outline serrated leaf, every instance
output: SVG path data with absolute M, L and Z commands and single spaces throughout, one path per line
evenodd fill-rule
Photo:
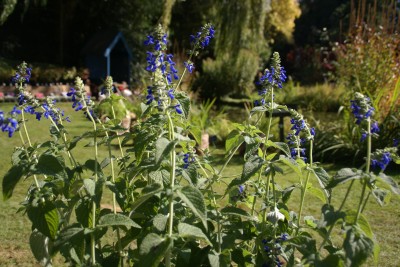
M 40 174 L 43 174 L 56 177 L 57 178 L 63 178 L 67 177 L 67 173 L 65 172 L 65 168 L 58 158 L 53 155 L 47 154 L 43 154 L 39 157 L 37 165 L 36 163 L 36 172 Z
M 226 153 L 228 153 L 232 152 L 232 150 L 241 145 L 244 141 L 244 139 L 242 135 L 241 136 L 241 132 L 235 129 L 229 133 L 226 139 L 225 146 Z
M 161 185 L 156 183 L 154 183 L 144 188 L 140 197 L 134 201 L 133 205 L 132 206 L 132 210 L 134 210 L 136 209 L 146 201 L 150 198 L 156 194 L 161 192 L 163 190 Z
M 321 167 L 317 167 L 312 169 L 312 172 L 317 179 L 320 185 L 320 186 L 324 191 L 324 192 L 328 199 L 329 198 L 331 193 L 330 190 L 325 189 L 329 183 L 330 179 L 330 177 L 328 173 L 322 168 Z
M 185 238 L 201 239 L 205 241 L 210 245 L 212 245 L 208 238 L 203 232 L 201 229 L 195 226 L 184 223 L 179 223 L 178 226 L 178 232 L 180 237 Z
M 176 143 L 176 141 L 170 141 L 166 138 L 162 137 L 156 141 L 156 145 L 155 158 L 156 165 L 159 165 L 163 159 L 167 158 L 169 154 L 172 150 L 174 147 Z
M 290 186 L 286 188 L 282 191 L 282 199 L 283 203 L 286 203 L 290 198 L 292 193 L 296 188 L 296 186 Z
M 344 168 L 340 170 L 337 173 L 330 181 L 326 186 L 325 189 L 330 189 L 338 185 L 348 181 L 356 179 L 360 179 L 362 176 L 360 172 L 352 170 L 351 168 Z
M 308 192 L 319 199 L 324 203 L 328 202 L 327 201 L 326 197 L 324 193 L 321 189 L 313 187 L 314 186 L 312 186 L 308 188 L 307 191 Z
M 368 237 L 361 233 L 357 231 L 354 226 L 347 231 L 345 241 L 344 239 L 343 247 L 346 255 L 345 260 L 346 258 L 346 266 L 352 267 L 356 267 L 360 266 L 365 262 L 367 258 L 373 254 L 374 242 Z
M 93 197 L 94 195 L 95 197 L 95 194 L 96 184 L 94 180 L 90 179 L 83 179 L 83 183 L 86 190 L 89 195 Z
M 115 160 L 113 159 L 109 159 L 111 158 L 107 157 L 101 162 L 100 167 L 102 169 L 103 169 L 108 166 L 111 162 L 111 160 Z
M 187 168 L 182 170 L 182 174 L 183 178 L 188 181 L 191 185 L 196 186 L 198 181 L 198 174 L 196 166 L 193 164 L 192 164 L 187 167 Z
M 51 257 L 53 246 L 53 242 L 47 237 L 35 229 L 31 234 L 29 240 L 30 247 L 33 254 L 37 261 L 43 266 L 49 267 L 52 266 L 51 261 Z
M 268 110 L 266 107 L 262 106 L 257 106 L 253 108 L 252 108 L 250 112 L 250 114 L 251 116 L 256 113 L 265 112 Z
M 196 216 L 200 218 L 205 228 L 207 229 L 207 224 L 206 219 L 207 221 L 206 212 L 206 208 L 203 196 L 201 192 L 198 189 L 191 186 L 186 186 L 181 188 L 176 191 L 177 194 L 181 199 L 192 211 Z
M 295 160 L 289 157 L 284 157 L 286 156 L 281 155 L 278 161 L 278 162 L 283 164 L 289 167 L 300 177 L 302 177 L 302 174 L 301 169 L 298 164 Z
M 253 218 L 249 213 L 242 209 L 237 207 L 230 206 L 222 208 L 221 211 L 220 210 L 221 214 L 228 216 L 237 216 L 252 220 L 257 220 L 257 218 L 255 217 Z
M 75 225 L 76 226 L 71 226 L 63 229 L 60 233 L 57 239 L 54 244 L 57 248 L 59 247 L 63 244 L 67 242 L 71 242 L 72 239 L 77 239 L 82 240 L 84 231 L 84 228 L 80 227 L 78 227 Z
M 391 192 L 385 189 L 376 188 L 371 191 L 373 196 L 380 206 L 383 206 L 389 203 L 391 198 Z
M 162 215 L 163 214 L 158 214 L 154 217 L 153 222 L 153 226 L 160 232 L 165 230 L 168 219 L 168 216 Z
M 360 214 L 357 222 L 357 226 L 362 230 L 365 235 L 371 239 L 375 238 L 374 237 L 372 230 L 368 221 L 366 217 L 361 213 Z M 351 225 L 355 223 L 355 222 L 357 211 L 353 210 L 346 212 L 346 216 L 345 219 L 346 223 Z
M 30 207 L 27 211 L 28 216 L 32 223 L 32 228 L 37 230 L 46 236 L 54 240 L 57 233 L 58 228 L 59 224 L 59 215 L 57 210 L 55 206 L 50 203 L 46 203 L 46 206 L 42 207 Z
M 124 226 L 128 227 L 141 228 L 141 226 L 139 225 L 130 218 L 129 217 L 122 214 L 116 214 L 110 213 L 112 214 L 107 214 L 101 217 L 100 218 L 97 227 L 112 226 Z
M 339 220 L 342 219 L 344 219 L 346 215 L 347 214 L 341 211 L 335 211 L 333 206 L 332 206 L 328 204 L 324 204 L 321 210 L 322 212 L 322 218 L 319 223 L 319 228 L 321 228 L 333 225 L 334 224 Z
M 151 233 L 145 237 L 140 246 L 140 251 L 141 251 L 146 255 L 139 260 L 138 266 L 154 267 L 158 267 L 160 262 L 164 258 L 166 254 L 172 247 L 173 241 L 169 238 L 163 239 L 160 237 L 155 237 L 158 235 Z M 147 252 L 148 250 L 148 254 L 143 252 Z M 158 239 L 161 238 L 161 242 L 160 239 Z
M 26 173 L 26 168 L 22 165 L 13 165 L 8 171 L 5 175 L 2 182 L 2 186 L 3 200 L 5 200 L 9 199 L 12 195 L 13 191 L 15 187 L 21 179 Z
M 268 140 L 268 142 L 266 144 L 267 147 L 273 147 L 280 150 L 281 151 L 288 157 L 292 156 L 291 155 L 289 147 L 286 143 L 280 142 L 274 142 L 270 140 Z
M 380 173 L 378 179 L 383 182 L 384 182 L 388 185 L 389 185 L 393 193 L 400 195 L 400 190 L 397 183 L 394 181 L 392 177 L 388 176 L 383 173 Z
M 94 173 L 97 169 L 97 172 L 101 172 L 101 165 L 99 163 L 92 159 L 90 159 L 86 161 L 84 165 L 85 167 L 86 168 Z
M 252 156 L 249 160 L 245 162 L 242 173 L 241 177 L 237 179 L 233 179 L 227 188 L 228 192 L 232 187 L 243 184 L 250 179 L 253 175 L 259 171 L 265 162 L 263 159 L 257 156 Z

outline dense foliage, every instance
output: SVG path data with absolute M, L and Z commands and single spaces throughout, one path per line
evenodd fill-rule
M 270 67 L 264 70 L 259 80 L 259 98 L 247 121 L 236 125 L 225 141 L 226 161 L 220 169 L 208 153 L 200 158 L 195 152 L 196 142 L 188 136 L 197 129 L 188 120 L 190 113 L 190 98 L 179 89 L 183 75 L 193 71 L 192 57 L 208 46 L 216 33 L 212 24 L 206 24 L 190 38 L 191 47 L 184 72 L 180 76 L 172 55 L 165 52 L 168 44 L 167 36 L 160 26 L 146 38 L 149 83 L 139 120 L 128 132 L 121 134 L 122 128 L 113 110 L 122 97 L 113 94 L 112 77 L 107 77 L 105 84 L 107 99 L 98 105 L 112 106 L 107 120 L 100 120 L 96 113 L 95 103 L 84 94 L 82 79 L 76 78 L 75 87 L 68 93 L 77 112 L 83 112 L 93 129 L 70 139 L 67 130 L 68 116 L 51 100 L 40 103 L 26 91 L 25 85 L 30 79 L 31 69 L 23 62 L 14 78 L 20 92 L 17 106 L 8 114 L 0 113 L 1 129 L 11 137 L 17 132 L 21 139 L 21 147 L 16 147 L 12 157 L 13 165 L 3 178 L 3 199 L 9 199 L 20 180 L 30 178 L 34 181 L 21 208 L 32 222 L 31 247 L 34 257 L 44 265 L 51 266 L 51 257 L 60 252 L 70 264 L 76 266 L 187 266 L 195 265 L 212 266 L 229 266 L 233 263 L 242 266 L 294 266 L 302 263 L 317 266 L 361 266 L 369 256 L 377 259 L 379 248 L 363 210 L 371 196 L 380 204 L 386 204 L 391 193 L 400 194 L 397 182 L 382 173 L 391 159 L 400 164 L 396 146 L 372 152 L 371 144 L 378 127 L 373 119 L 374 111 L 369 98 L 357 93 L 350 107 L 367 143 L 365 169 L 343 168 L 333 178 L 313 160 L 313 146 L 316 132 L 299 113 L 275 102 L 274 93 L 282 88 L 287 78 L 278 53 L 273 54 Z M 286 143 L 271 141 L 272 112 L 288 111 L 291 115 L 291 132 Z M 42 144 L 30 139 L 26 122 L 27 118 L 51 120 L 50 134 L 52 138 Z M 245 147 L 243 172 L 233 177 L 222 176 L 232 158 L 244 143 Z M 344 205 L 356 181 L 363 186 L 358 206 L 353 210 L 345 210 Z M 74 156 L 76 144 L 89 139 L 88 147 L 93 147 L 93 157 L 79 163 Z M 317 205 L 308 201 L 311 194 L 322 200 L 320 219 L 303 215 L 305 205 Z M 334 207 L 335 186 L 350 181 L 346 195 L 339 207 Z M 283 188 L 277 179 L 277 175 L 297 175 L 298 182 Z M 296 210 L 289 209 L 289 204 L 293 191 L 299 191 L 301 196 Z M 102 207 L 106 190 L 112 193 L 112 209 Z M 99 146 L 104 146 L 109 152 L 108 158 L 100 159 L 98 152 Z M 268 126 L 266 132 L 260 131 L 260 121 L 268 114 Z M 345 234 L 334 237 L 341 240 L 333 243 L 333 228 L 341 228 Z M 120 152 L 114 155 L 110 146 L 116 142 Z M 127 149 L 123 144 L 133 141 L 133 146 Z

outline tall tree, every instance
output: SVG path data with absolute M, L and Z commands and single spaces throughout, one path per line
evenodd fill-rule
M 207 98 L 220 97 L 226 95 L 247 95 L 254 87 L 254 80 L 258 71 L 263 67 L 271 52 L 270 43 L 279 32 L 290 39 L 294 26 L 293 22 L 300 12 L 299 7 L 296 0 L 284 0 L 286 4 L 284 9 L 280 7 L 281 2 L 276 0 L 269 1 L 263 0 L 243 0 L 241 1 L 214 1 L 208 12 L 212 22 L 216 24 L 216 39 L 214 49 L 214 59 L 209 58 L 203 62 L 203 75 L 194 85 L 194 87 L 201 90 L 203 96 Z

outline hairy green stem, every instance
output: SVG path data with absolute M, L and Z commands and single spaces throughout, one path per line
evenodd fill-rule
M 270 131 L 272 122 L 273 104 L 274 103 L 273 98 L 273 93 L 274 91 L 272 86 L 271 93 L 271 108 L 269 112 L 268 123 L 268 127 L 266 135 L 266 138 L 264 143 L 264 147 L 262 149 L 263 155 L 263 159 L 265 162 L 266 154 L 266 144 L 268 143 L 269 139 Z M 251 214 L 253 217 L 254 213 L 255 207 L 257 200 L 257 196 L 254 196 L 252 205 Z M 267 189 L 267 193 L 266 198 L 268 202 L 269 196 L 269 187 L 270 179 L 267 179 L 267 186 L 266 184 Z M 258 186 L 260 183 L 261 178 L 262 174 L 262 167 L 258 174 L 257 183 Z M 256 123 L 257 125 L 260 120 L 261 116 L 260 116 Z
M 112 157 L 111 147 L 111 143 L 109 134 L 105 127 L 98 118 L 97 120 L 100 125 L 101 125 L 105 132 L 108 142 L 107 141 L 108 151 L 110 160 L 111 174 L 112 182 L 115 186 L 115 174 L 114 165 Z M 117 241 L 120 259 L 120 260 L 121 267 L 125 266 L 124 265 L 123 257 L 123 251 L 122 247 L 119 228 L 117 226 L 116 230 L 117 236 Z M 114 214 L 117 214 L 116 199 L 116 195 L 113 191 L 112 193 L 113 211 Z
M 241 142 L 232 152 L 227 160 L 223 166 L 219 171 L 217 175 L 218 175 L 218 176 L 222 174 L 222 173 L 229 163 L 233 156 L 234 156 L 236 152 L 239 148 L 243 142 Z
M 94 132 L 94 134 L 93 141 L 94 139 L 95 156 L 94 179 L 95 184 L 96 184 L 98 180 L 98 176 L 97 172 L 98 172 L 97 168 L 98 162 L 98 156 L 97 135 L 97 127 L 96 123 L 94 119 L 90 113 L 89 109 L 87 106 L 86 101 L 82 101 L 84 104 L 84 108 L 86 109 L 88 117 L 92 121 Z M 96 265 L 95 248 L 95 241 L 96 243 L 95 237 L 93 232 L 91 235 L 91 257 L 92 265 Z M 96 225 L 96 202 L 97 201 L 93 200 L 92 205 L 92 229 L 95 229 Z
M 305 182 L 301 189 L 301 195 L 299 212 L 298 216 L 296 234 L 297 234 L 300 228 L 301 217 L 303 209 L 305 197 L 307 189 L 308 183 L 310 176 L 311 171 L 309 170 L 308 170 Z M 310 164 L 310 168 L 314 167 L 313 166 L 313 159 L 312 155 L 313 151 L 313 140 L 310 140 L 309 154 Z
M 371 119 L 372 118 L 368 117 L 367 122 L 367 135 L 368 133 L 367 142 L 367 151 L 366 168 L 366 172 L 368 175 L 370 171 L 371 151 L 372 140 L 371 133 Z M 365 193 L 367 186 L 368 181 L 365 179 L 367 178 L 363 178 L 362 183 L 363 185 L 360 199 L 356 216 L 355 223 L 356 225 L 357 223 L 359 218 L 362 210 L 363 208 L 363 204 Z
M 28 160 L 30 160 L 29 154 L 28 153 L 26 149 L 24 143 L 25 145 L 25 141 L 20 130 L 19 132 L 18 130 L 20 138 L 22 143 L 24 147 L 24 151 L 26 155 Z M 36 174 L 33 175 L 35 183 L 35 184 L 38 189 L 40 188 Z
M 168 237 L 172 239 L 173 231 L 174 204 L 173 202 L 174 200 L 174 189 L 175 179 L 176 157 L 176 152 L 173 148 L 170 154 L 171 167 L 170 176 L 170 190 L 171 190 L 169 198 L 169 203 L 168 232 Z M 175 138 L 174 129 L 174 125 L 171 117 L 169 113 L 167 113 L 168 120 L 169 124 L 169 133 L 170 141 L 173 141 Z M 172 252 L 173 251 L 169 250 L 166 255 L 165 260 L 166 266 L 169 267 L 171 266 L 171 262 Z

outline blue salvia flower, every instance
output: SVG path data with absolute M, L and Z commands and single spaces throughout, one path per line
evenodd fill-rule
M 183 156 L 183 163 L 184 161 L 183 169 L 187 169 L 192 162 L 194 162 L 195 159 L 188 153 L 185 153 Z
M 391 156 L 390 152 L 385 152 L 380 154 L 381 157 L 379 158 L 374 158 L 371 160 L 371 164 L 372 168 L 377 169 L 375 168 L 380 168 L 382 171 L 385 170 L 385 169 L 392 159 Z M 375 156 L 377 157 L 379 154 Z
M 370 117 L 373 116 L 374 112 L 374 108 L 371 106 L 370 99 L 362 94 L 358 92 L 356 92 L 354 96 L 355 96 L 355 99 L 350 101 L 351 103 L 350 107 L 352 112 L 356 119 L 356 124 L 360 124 L 365 120 Z
M 17 66 L 17 70 L 16 73 L 12 79 L 12 81 L 13 83 L 22 84 L 30 82 L 31 74 L 32 69 L 28 67 L 27 63 L 25 62 L 24 62 Z
M 190 43 L 194 46 L 193 50 L 196 51 L 200 48 L 203 49 L 209 45 L 210 41 L 214 36 L 215 34 L 215 30 L 213 25 L 209 23 L 208 23 L 201 27 L 201 29 L 195 35 L 191 35 L 190 38 Z
M 393 147 L 397 147 L 399 145 L 400 141 L 400 139 L 398 139 L 394 138 L 393 141 Z
M 238 188 L 239 190 L 239 194 L 243 194 L 245 190 L 245 186 L 244 185 L 240 185 Z
M 9 112 L 10 116 L 11 117 L 5 117 L 4 112 L 0 110 L 0 127 L 3 133 L 4 132 L 8 132 L 8 136 L 11 138 L 16 130 L 19 128 L 19 124 L 17 120 L 16 121 L 16 116 L 21 113 L 21 111 L 16 109 L 16 107 L 15 106 L 11 112 Z
M 194 69 L 195 68 L 193 63 L 190 61 L 186 61 L 188 62 L 184 62 L 184 65 L 189 72 L 190 73 L 192 73 Z
M 281 66 L 281 62 L 279 54 L 275 51 L 271 60 L 271 64 L 269 69 L 265 69 L 264 73 L 256 84 L 260 86 L 258 90 L 258 94 L 264 99 L 267 98 L 274 88 L 283 88 L 283 82 L 285 82 L 287 78 L 285 69 Z M 260 104 L 263 102 L 259 101 L 258 104 Z
M 174 106 L 175 110 L 178 114 L 183 114 L 183 112 L 181 108 L 180 104 L 178 104 Z

